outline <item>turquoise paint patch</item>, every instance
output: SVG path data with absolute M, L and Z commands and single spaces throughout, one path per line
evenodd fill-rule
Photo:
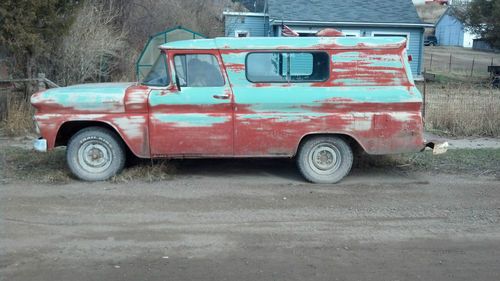
M 332 61 L 335 62 L 356 62 L 361 60 L 360 57 L 360 52 L 345 52 L 333 55 L 332 56 Z
M 405 41 L 406 41 L 406 38 L 402 37 L 338 37 L 337 40 L 337 44 L 348 47 L 353 47 L 357 45 L 361 42 L 367 45 L 368 46 L 387 45 L 396 44 L 400 44 Z M 369 38 L 369 40 L 363 40 L 363 38 Z
M 85 84 L 49 89 L 42 93 L 40 98 L 43 100 L 49 100 L 57 103 L 64 107 L 70 108 L 76 110 L 95 111 L 118 112 L 124 111 L 120 107 L 123 103 L 124 95 L 127 88 L 135 83 L 96 83 L 94 84 Z
M 379 67 L 398 68 L 403 68 L 403 64 L 402 64 L 401 60 L 391 60 L 393 61 L 387 60 L 370 60 L 368 64 L 368 66 L 375 67 Z
M 215 43 L 214 39 L 197 39 L 195 40 L 184 40 L 171 42 L 161 45 L 160 48 L 169 49 L 216 49 L 217 47 L 216 43 Z
M 174 127 L 209 127 L 216 124 L 220 124 L 225 123 L 230 121 L 230 118 L 226 116 L 217 116 L 206 114 L 189 113 L 183 114 L 164 114 L 158 113 L 152 115 L 152 118 L 159 120 L 162 123 L 166 123 L 173 124 Z
M 403 44 L 407 40 L 403 37 L 292 37 L 261 37 L 235 38 L 221 37 L 223 38 L 207 39 L 187 40 L 172 42 L 160 46 L 160 48 L 169 49 L 219 49 L 223 50 L 238 49 L 242 50 L 251 49 L 314 49 L 321 45 L 335 45 L 339 48 L 372 48 L 377 47 L 381 48 L 398 46 Z

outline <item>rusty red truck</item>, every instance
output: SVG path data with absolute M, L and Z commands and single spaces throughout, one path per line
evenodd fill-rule
M 421 110 L 423 98 L 414 84 L 406 52 L 406 39 L 394 37 L 355 38 L 351 37 L 308 37 L 304 38 L 221 38 L 172 42 L 161 46 L 161 54 L 149 73 L 141 83 L 115 83 L 87 84 L 51 89 L 33 94 L 31 101 L 36 110 L 34 118 L 41 137 L 35 144 L 35 150 L 46 151 L 58 146 L 67 146 L 67 164 L 76 177 L 89 181 L 105 180 L 120 172 L 124 167 L 127 151 L 140 158 L 295 157 L 300 171 L 307 180 L 317 183 L 336 183 L 349 174 L 353 161 L 353 149 L 358 148 L 369 154 L 387 154 L 422 151 L 425 147 Z

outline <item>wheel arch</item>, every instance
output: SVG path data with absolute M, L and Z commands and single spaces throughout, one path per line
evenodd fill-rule
M 98 127 L 107 129 L 118 137 L 116 138 L 123 143 L 126 150 L 127 154 L 130 153 L 136 156 L 138 156 L 131 148 L 127 141 L 116 127 L 109 123 L 104 121 L 90 120 L 75 120 L 73 121 L 67 121 L 62 124 L 59 128 L 57 132 L 54 144 L 54 147 L 61 146 L 66 146 L 71 137 L 78 132 L 83 129 L 90 127 Z
M 341 132 L 318 132 L 316 133 L 310 133 L 303 136 L 301 138 L 295 150 L 294 155 L 295 156 L 297 155 L 298 151 L 303 144 L 304 143 L 311 138 L 316 137 L 327 136 L 332 137 L 330 136 L 335 136 L 343 138 L 351 148 L 352 149 L 354 153 L 359 153 L 364 152 L 367 150 L 365 148 L 359 140 L 355 137 L 353 135 Z

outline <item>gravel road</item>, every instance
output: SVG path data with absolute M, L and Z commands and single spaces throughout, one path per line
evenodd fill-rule
M 0 280 L 288 280 L 500 280 L 500 181 L 495 178 L 391 171 L 372 169 L 357 169 L 339 185 L 312 185 L 303 182 L 292 163 L 281 160 L 201 160 L 184 162 L 173 180 L 155 183 L 132 182 L 124 184 L 104 183 L 73 183 L 65 185 L 40 185 L 24 182 L 0 186 Z

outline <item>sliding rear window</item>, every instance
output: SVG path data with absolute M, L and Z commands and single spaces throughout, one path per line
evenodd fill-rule
M 248 54 L 246 58 L 246 77 L 250 82 L 259 83 L 270 83 L 275 82 L 280 83 L 295 82 L 317 82 L 329 80 L 329 55 L 324 52 L 258 52 Z

